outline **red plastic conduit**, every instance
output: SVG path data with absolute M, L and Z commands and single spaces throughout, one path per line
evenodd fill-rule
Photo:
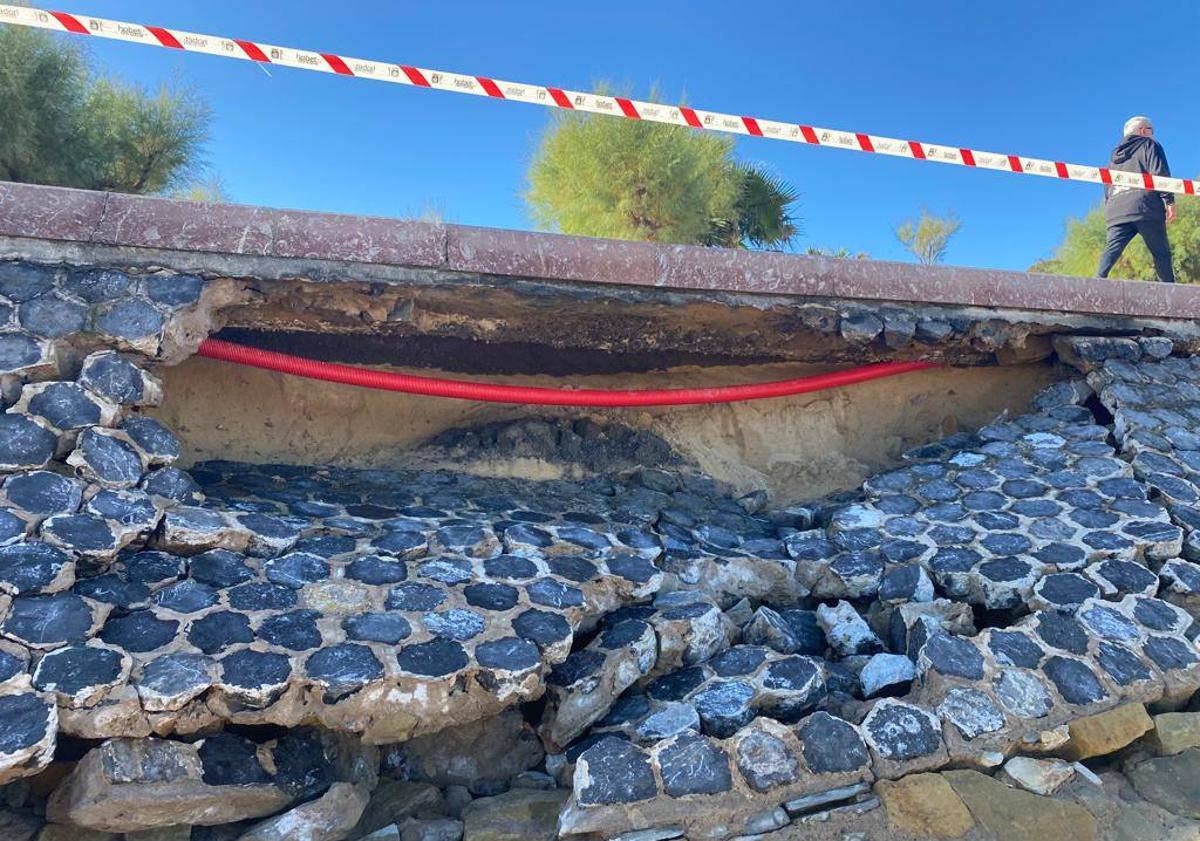
M 563 389 L 504 385 L 399 374 L 318 361 L 214 339 L 205 339 L 197 352 L 200 356 L 319 380 L 383 390 L 457 399 L 502 403 L 588 407 L 634 407 L 722 403 L 780 397 L 824 390 L 939 366 L 926 362 L 890 362 L 869 364 L 851 369 L 792 379 L 753 384 L 715 387 L 633 390 Z

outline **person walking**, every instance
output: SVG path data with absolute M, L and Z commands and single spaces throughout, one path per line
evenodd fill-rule
M 1174 194 L 1128 187 L 1111 185 L 1105 187 L 1104 211 L 1107 230 L 1107 242 L 1097 272 L 1099 277 L 1105 278 L 1135 235 L 1140 234 L 1152 256 L 1158 281 L 1170 283 L 1175 282 L 1166 224 L 1175 220 L 1176 212 Z M 1112 152 L 1110 169 L 1127 172 L 1146 173 L 1158 176 L 1169 176 L 1170 172 L 1163 148 L 1153 137 L 1154 129 L 1148 117 L 1136 115 L 1125 122 L 1123 138 Z

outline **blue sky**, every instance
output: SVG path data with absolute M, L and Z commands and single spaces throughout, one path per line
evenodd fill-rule
M 1200 74 L 1200 52 L 1187 45 L 1200 27 L 1198 0 L 976 3 L 964 0 L 760 2 L 485 2 L 426 3 L 367 0 L 336 3 L 273 0 L 164 3 L 151 0 L 62 0 L 61 10 L 578 90 L 608 79 L 640 96 L 654 83 L 672 100 L 683 91 L 692 106 L 823 126 L 1082 163 L 1103 164 L 1128 115 L 1151 115 L 1176 175 L 1200 175 L 1200 113 L 1191 87 Z M 521 197 L 526 167 L 548 117 L 541 108 L 277 68 L 267 73 L 253 64 L 97 40 L 89 45 L 105 69 L 151 86 L 178 73 L 208 98 L 217 114 L 208 158 L 235 202 L 389 216 L 418 215 L 431 207 L 452 223 L 531 228 Z M 906 259 L 892 232 L 898 222 L 922 208 L 955 211 L 965 224 L 948 251 L 948 263 L 1020 269 L 1051 252 L 1069 216 L 1083 214 L 1098 198 L 1098 187 L 742 138 L 738 156 L 768 165 L 803 192 L 797 209 L 806 233 L 796 246 L 848 247 L 884 259 Z

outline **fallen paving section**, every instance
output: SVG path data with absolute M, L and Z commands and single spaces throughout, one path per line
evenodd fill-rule
M 19 213 L 0 201 L 0 393 L 0 787 L 0 838 L 340 839 L 675 838 L 1185 838 L 1200 832 L 1200 651 L 1200 358 L 1189 318 L 1028 308 L 981 316 L 975 304 L 938 302 L 947 331 L 933 335 L 931 303 L 771 293 L 760 314 L 820 306 L 833 313 L 792 349 L 810 358 L 825 342 L 833 364 L 849 353 L 977 365 L 1045 365 L 1050 384 L 1020 409 L 907 449 L 895 463 L 836 494 L 790 500 L 713 479 L 648 426 L 634 430 L 615 417 L 483 422 L 434 437 L 440 462 L 388 468 L 184 458 L 188 434 L 158 421 L 157 406 L 172 399 L 165 374 L 222 329 L 267 346 L 294 337 L 337 358 L 357 338 L 372 336 L 379 365 L 394 327 L 329 315 L 436 282 L 312 256 L 306 276 L 247 254 L 84 242 L 34 226 L 18 236 Z M 513 463 L 536 451 L 574 466 L 552 478 L 472 469 L 454 454 L 482 450 Z M 528 323 L 505 313 L 510 339 L 549 340 L 536 312 Z M 597 300 L 559 280 L 551 299 L 587 308 Z M 90 194 L 34 193 L 66 213 Z M 485 297 L 511 281 L 481 274 L 469 282 Z M 405 334 L 426 341 L 446 324 L 416 321 Z M 656 307 L 675 290 L 628 301 L 633 310 Z M 377 270 L 385 276 L 368 295 L 361 278 Z M 339 341 L 321 344 L 321 317 Z

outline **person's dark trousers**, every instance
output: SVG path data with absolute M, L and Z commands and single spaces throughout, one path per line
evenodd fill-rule
M 1153 259 L 1158 281 L 1174 284 L 1175 280 L 1166 228 L 1165 219 L 1152 219 L 1110 224 L 1107 229 L 1107 242 L 1101 258 L 1098 273 L 1099 277 L 1106 278 L 1126 247 L 1136 234 L 1140 234 Z

